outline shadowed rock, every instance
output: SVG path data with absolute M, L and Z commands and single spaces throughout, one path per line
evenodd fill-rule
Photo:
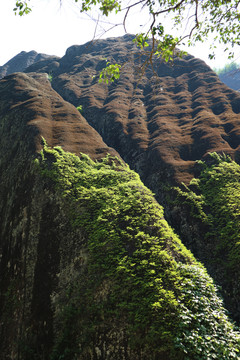
M 51 59 L 51 61 L 57 60 L 59 58 L 55 56 L 45 55 L 47 54 L 37 53 L 36 51 L 32 51 L 28 52 L 23 51 L 11 59 L 5 64 L 2 66 L 0 66 L 0 79 L 12 73 L 17 72 L 23 71 L 32 64 L 42 60 Z

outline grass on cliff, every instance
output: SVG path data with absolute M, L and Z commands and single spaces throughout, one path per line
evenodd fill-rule
M 142 183 L 138 175 L 118 160 L 109 156 L 96 163 L 85 155 L 77 156 L 65 152 L 59 147 L 51 149 L 45 145 L 38 163 L 43 177 L 54 183 L 57 190 L 67 206 L 72 229 L 81 228 L 88 238 L 88 258 L 86 270 L 81 274 L 81 278 L 73 280 L 66 292 L 65 297 L 59 306 L 60 310 L 59 321 L 61 325 L 51 357 L 52 360 L 88 359 L 90 348 L 94 348 L 97 336 L 104 337 L 110 344 L 114 337 L 114 330 L 119 332 L 119 338 L 123 337 L 134 358 L 149 359 L 193 360 L 198 359 L 239 359 L 239 334 L 228 319 L 213 282 L 202 265 L 196 261 L 191 253 L 185 248 L 164 219 L 162 207 L 156 202 L 152 193 Z

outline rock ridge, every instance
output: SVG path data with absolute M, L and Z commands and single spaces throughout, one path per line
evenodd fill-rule
M 47 54 L 38 53 L 34 50 L 29 52 L 23 51 L 21 52 L 15 56 L 2 66 L 0 66 L 0 79 L 15 72 L 22 72 L 32 64 L 42 60 L 51 59 L 52 62 L 54 58 L 57 60 L 59 58 L 55 56 L 45 55 Z

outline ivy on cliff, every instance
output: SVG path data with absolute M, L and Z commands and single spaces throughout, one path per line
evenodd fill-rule
M 99 162 L 94 162 L 86 155 L 77 156 L 63 151 L 59 146 L 51 150 L 45 143 L 39 164 L 40 170 L 43 177 L 52 181 L 68 206 L 72 229 L 81 228 L 87 235 L 88 260 L 87 269 L 78 280 L 74 279 L 66 291 L 66 299 L 59 305 L 61 329 L 56 340 L 51 359 L 87 359 L 90 349 L 96 348 L 97 336 L 104 337 L 106 343 L 113 341 L 113 330 L 123 333 L 128 352 L 132 352 L 133 358 L 137 358 L 136 354 L 141 354 L 143 359 L 157 359 L 164 355 L 166 359 L 176 360 L 213 359 L 239 359 L 239 333 L 235 330 L 225 314 L 222 302 L 218 295 L 214 284 L 204 268 L 182 244 L 163 218 L 163 209 L 155 200 L 152 193 L 142 184 L 138 175 L 116 158 L 106 157 Z

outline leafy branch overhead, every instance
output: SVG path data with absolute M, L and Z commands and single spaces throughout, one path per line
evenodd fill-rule
M 123 24 L 126 30 L 126 21 L 132 9 L 136 8 L 139 6 L 147 8 L 151 18 L 148 30 L 141 36 L 138 35 L 137 43 L 141 46 L 145 45 L 147 39 L 152 38 L 157 46 L 157 51 L 159 51 L 167 46 L 174 48 L 182 43 L 186 42 L 190 45 L 199 41 L 203 42 L 211 34 L 215 35 L 214 39 L 226 45 L 225 50 L 229 52 L 230 57 L 233 55 L 229 48 L 235 44 L 240 45 L 240 23 L 239 0 L 218 0 L 214 1 L 210 0 L 157 0 L 142 0 L 136 1 L 132 0 L 129 2 L 113 0 L 82 0 L 80 12 L 88 12 L 96 7 L 102 15 L 107 16 L 112 13 L 121 13 L 124 15 L 123 20 Z M 31 0 L 17 1 L 14 11 L 21 16 L 30 12 L 32 9 L 28 6 Z M 165 32 L 165 23 L 169 23 L 171 20 L 174 30 L 178 32 L 178 38 L 170 35 Z M 181 30 L 182 27 L 187 28 L 187 32 Z M 164 22 L 163 15 L 167 17 Z M 80 0 L 73 0 L 77 3 Z M 209 55 L 214 57 L 214 53 Z
M 17 14 L 21 16 L 22 16 L 31 12 L 31 8 L 28 7 L 28 3 L 25 1 L 16 1 L 16 6 L 13 10 L 15 13 L 16 16 Z
M 139 32 L 136 36 L 135 41 L 138 46 L 143 49 L 150 45 L 148 53 L 149 55 L 149 62 L 151 65 L 153 56 L 159 56 L 166 61 L 171 61 L 176 52 L 176 48 L 182 45 L 193 45 L 199 42 L 203 42 L 211 35 L 214 39 L 211 46 L 209 55 L 210 59 L 215 57 L 214 51 L 218 42 L 225 45 L 224 49 L 228 54 L 231 59 L 234 54 L 231 48 L 235 45 L 240 45 L 240 23 L 239 0 L 218 0 L 214 1 L 210 0 L 138 0 L 140 1 L 130 0 L 129 2 L 117 0 L 83 0 L 80 5 L 80 12 L 89 12 L 95 8 L 101 15 L 108 16 L 113 13 L 122 15 L 122 24 L 127 33 L 127 20 L 130 14 L 144 8 L 149 14 L 149 23 L 144 32 Z M 119 69 L 116 63 L 112 68 L 109 65 L 102 74 L 102 81 L 107 79 L 111 81 L 118 77 Z M 14 11 L 21 16 L 30 12 L 31 8 L 28 6 L 31 0 L 17 1 Z M 166 30 L 166 25 L 172 24 L 172 35 Z M 78 0 L 73 0 L 77 3 L 81 2 Z M 108 72 L 112 70 L 112 73 Z

